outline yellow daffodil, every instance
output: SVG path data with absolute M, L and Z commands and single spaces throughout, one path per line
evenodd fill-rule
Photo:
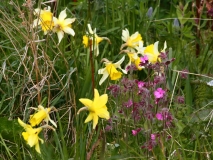
M 139 41 L 142 41 L 142 39 L 141 35 L 137 32 L 136 32 L 132 35 L 130 37 L 128 29 L 126 29 L 122 31 L 122 40 L 125 42 L 127 42 L 123 44 L 120 49 L 121 50 L 125 47 L 127 46 L 128 47 L 134 48 L 138 46 L 139 45 Z
M 43 31 L 44 31 L 44 34 L 47 34 L 49 30 L 50 31 L 51 31 L 54 25 L 53 20 L 53 15 L 51 11 L 50 12 L 50 7 L 47 7 L 49 8 L 43 10 L 39 9 L 35 9 L 34 14 L 39 17 L 33 21 L 33 27 L 37 27 L 35 26 L 39 25 L 41 26 Z
M 74 36 L 75 34 L 74 30 L 70 27 L 72 27 L 71 25 L 75 20 L 75 18 L 69 18 L 65 19 L 67 16 L 66 11 L 66 7 L 59 15 L 58 19 L 55 17 L 53 17 L 54 25 L 53 31 L 56 32 L 59 40 L 58 44 L 59 44 L 64 36 L 64 33 L 70 34 L 70 35 Z
M 98 46 L 101 41 L 106 40 L 110 43 L 110 40 L 106 37 L 99 37 L 96 33 L 96 27 L 93 31 L 90 24 L 88 24 L 88 31 L 90 32 L 85 33 L 87 34 L 83 36 L 83 43 L 85 48 L 89 48 L 90 47 L 90 43 L 91 43 L 91 47 L 92 51 L 94 48 L 94 52 L 95 56 L 98 56 L 99 54 L 99 48 Z M 94 46 L 93 44 L 94 42 Z
M 37 128 L 31 128 L 33 127 L 29 125 L 24 123 L 23 121 L 18 118 L 18 123 L 24 128 L 26 132 L 22 132 L 22 135 L 24 139 L 30 147 L 36 146 L 35 147 L 35 148 L 38 153 L 42 153 L 40 151 L 39 141 L 41 141 L 42 144 L 43 142 L 43 140 L 42 139 L 38 137 L 38 135 L 41 131 L 42 129 L 41 127 Z
M 126 52 L 129 58 L 129 61 L 125 68 L 126 69 L 129 65 L 130 67 L 131 63 L 134 63 L 138 70 L 143 70 L 141 69 L 145 67 L 140 66 L 141 60 L 139 55 L 143 55 L 144 52 L 143 41 L 139 41 L 139 45 L 136 47 L 134 48 L 138 51 L 137 53 L 134 51 L 130 52 L 129 50 L 123 50 L 123 52 Z
M 82 108 L 78 111 L 78 115 L 82 110 L 88 110 L 89 112 L 89 114 L 85 121 L 85 123 L 89 122 L 89 121 L 93 120 L 93 128 L 94 130 L 98 122 L 99 117 L 102 118 L 107 119 L 107 121 L 110 117 L 109 113 L 107 109 L 106 104 L 108 100 L 108 95 L 106 94 L 104 94 L 100 96 L 98 90 L 96 89 L 94 89 L 94 99 L 93 101 L 89 99 L 83 98 L 79 99 L 80 102 L 86 106 Z
M 121 78 L 122 73 L 116 69 L 118 68 L 125 74 L 127 74 L 127 71 L 123 69 L 122 69 L 120 65 L 122 64 L 125 59 L 125 56 L 123 56 L 118 62 L 114 63 L 111 62 L 106 59 L 103 59 L 106 61 L 104 62 L 106 67 L 98 70 L 98 74 L 103 74 L 102 78 L 100 79 L 99 84 L 100 85 L 106 80 L 109 75 L 111 79 L 112 80 L 119 80 L 117 79 Z
M 146 47 L 144 51 L 144 55 L 147 55 L 149 62 L 154 64 L 155 63 L 158 61 L 162 61 L 161 60 L 159 57 L 160 53 L 159 54 L 158 47 L 159 41 L 158 41 L 154 43 L 154 45 L 152 44 Z M 164 47 L 162 51 L 160 52 L 165 52 L 165 50 L 167 47 L 166 41 L 164 44 Z
M 29 124 L 30 122 L 31 126 L 35 126 L 40 124 L 43 120 L 46 122 L 47 125 L 49 120 L 55 127 L 57 127 L 56 123 L 51 119 L 50 118 L 49 113 L 53 108 L 54 107 L 50 108 L 52 107 L 48 108 L 44 108 L 43 106 L 39 105 L 38 108 L 32 108 L 38 111 L 36 112 L 38 113 L 33 114 L 35 115 L 30 115 L 30 117 Z
M 137 53 L 130 53 L 132 52 L 128 53 L 127 54 L 129 58 L 129 62 L 125 68 L 126 68 L 132 64 L 130 63 L 134 63 L 138 70 L 143 70 L 141 69 L 145 67 L 140 66 L 141 61 L 140 58 Z

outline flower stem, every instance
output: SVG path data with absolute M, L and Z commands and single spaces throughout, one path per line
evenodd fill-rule
M 91 67 L 91 71 L 92 75 L 91 73 L 92 79 L 92 84 L 93 96 L 94 94 L 95 83 L 94 76 L 94 65 L 93 61 L 92 48 L 92 46 L 93 48 L 92 43 L 93 45 L 92 40 L 90 40 L 90 61 Z

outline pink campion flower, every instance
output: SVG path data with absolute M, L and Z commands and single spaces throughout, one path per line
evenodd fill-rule
M 156 85 L 165 83 L 166 77 L 163 75 L 159 76 L 161 75 L 156 75 L 154 78 L 154 83 L 152 84 Z
M 161 113 L 157 113 L 156 116 L 157 119 L 162 121 L 164 119 L 162 114 Z
M 180 104 L 184 104 L 185 100 L 184 96 L 178 96 L 177 98 L 177 102 Z
M 132 134 L 135 136 L 136 136 L 138 132 L 136 130 L 132 130 Z
M 180 71 L 180 75 L 182 79 L 187 79 L 188 75 L 187 73 L 190 72 L 186 69 L 184 69 L 184 71 L 183 69 L 181 73 Z
M 141 130 L 141 128 L 139 128 L 135 130 L 132 130 L 133 137 L 134 136 L 136 136 Z
M 128 108 L 132 106 L 133 104 L 133 102 L 130 98 L 128 101 L 123 103 L 123 107 L 124 106 Z
M 156 138 L 156 134 L 151 134 L 151 140 L 155 140 Z
M 145 84 L 143 81 L 138 81 L 138 88 L 141 89 Z
M 162 108 L 160 113 L 159 111 L 156 115 L 156 118 L 161 121 L 165 121 L 166 128 L 167 127 L 173 126 L 172 125 L 173 118 L 171 113 L 170 113 L 168 108 Z
M 141 62 L 143 63 L 147 63 L 148 61 L 148 56 L 146 55 L 142 56 L 144 57 L 140 57 Z
M 154 95 L 156 99 L 159 99 L 164 97 L 165 93 L 165 91 L 161 88 L 156 88 L 158 89 L 154 91 Z
M 107 132 L 112 131 L 112 126 L 108 125 L 106 125 L 105 130 Z

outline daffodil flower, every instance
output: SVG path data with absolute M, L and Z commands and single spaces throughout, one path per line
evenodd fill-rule
M 130 63 L 134 63 L 138 70 L 143 70 L 141 69 L 145 67 L 141 66 L 140 67 L 141 60 L 140 55 L 143 55 L 144 52 L 143 41 L 139 41 L 139 45 L 136 47 L 134 48 L 137 50 L 137 54 L 135 51 L 130 52 L 132 51 L 127 50 L 123 50 L 123 52 L 126 52 L 129 58 L 129 61 L 125 68 L 126 71 L 128 69 L 126 68 L 132 64 Z
M 38 137 L 38 135 L 42 130 L 42 128 L 41 127 L 37 128 L 32 128 L 32 126 L 24 123 L 23 121 L 18 118 L 18 123 L 24 128 L 26 132 L 22 132 L 22 135 L 24 139 L 30 147 L 36 146 L 35 147 L 35 148 L 38 153 L 42 153 L 40 151 L 39 141 L 41 141 L 42 144 L 43 142 L 43 140 L 42 139 Z
M 101 41 L 106 40 L 110 43 L 110 40 L 106 37 L 99 37 L 96 33 L 96 27 L 93 31 L 90 24 L 88 24 L 88 31 L 90 31 L 85 33 L 87 34 L 83 36 L 83 43 L 85 48 L 89 48 L 91 44 L 91 48 L 93 50 L 94 48 L 94 52 L 95 56 L 98 56 L 99 54 L 99 48 L 98 46 Z M 94 47 L 93 45 L 94 43 Z M 91 43 L 90 42 L 91 40 Z
M 108 112 L 106 104 L 108 100 L 108 95 L 106 94 L 104 94 L 100 96 L 98 90 L 96 89 L 94 89 L 94 99 L 93 101 L 89 99 L 83 98 L 79 99 L 80 102 L 86 106 L 82 108 L 78 111 L 77 115 L 78 114 L 84 110 L 88 110 L 89 112 L 89 114 L 85 121 L 85 123 L 89 122 L 89 121 L 93 120 L 93 129 L 95 129 L 95 128 L 98 123 L 99 116 L 101 118 L 107 119 L 107 121 L 110 117 L 109 112 Z
M 51 11 L 50 12 L 50 7 L 47 7 L 49 8 L 43 10 L 39 9 L 35 9 L 34 14 L 39 17 L 33 21 L 33 27 L 36 27 L 37 25 L 41 25 L 42 29 L 44 32 L 44 34 L 46 34 L 50 31 L 51 31 L 54 25 L 53 20 L 53 15 Z
M 122 69 L 120 65 L 122 64 L 125 59 L 125 56 L 123 56 L 118 62 L 114 63 L 111 62 L 106 59 L 103 59 L 106 61 L 104 62 L 106 67 L 98 70 L 98 74 L 103 74 L 102 78 L 100 79 L 99 84 L 100 85 L 106 80 L 109 75 L 111 79 L 112 80 L 118 80 L 120 77 L 121 79 L 122 73 L 116 69 L 118 68 L 125 74 L 127 74 L 127 71 L 123 69 Z
M 134 48 L 138 46 L 139 45 L 139 41 L 142 41 L 142 39 L 141 35 L 137 32 L 136 32 L 132 35 L 130 37 L 128 29 L 126 29 L 122 31 L 122 37 L 121 37 L 124 42 L 127 42 L 123 44 L 120 49 L 121 50 L 125 47 L 127 46 L 128 47 Z
M 132 52 L 128 53 L 127 54 L 129 58 L 129 61 L 126 67 L 124 68 L 126 68 L 132 64 L 130 63 L 134 63 L 138 70 L 143 70 L 141 69 L 145 67 L 141 66 L 140 67 L 141 60 L 137 53 L 130 53 Z
M 30 117 L 29 124 L 30 122 L 31 126 L 35 126 L 40 124 L 43 120 L 46 122 L 47 125 L 49 120 L 55 127 L 57 127 L 56 123 L 50 118 L 49 113 L 53 108 L 54 107 L 46 108 L 42 107 L 44 106 L 39 105 L 38 108 L 32 108 L 34 109 L 38 111 L 38 112 L 33 115 L 30 115 Z
M 67 16 L 66 11 L 66 7 L 59 15 L 58 19 L 55 17 L 53 17 L 54 25 L 53 31 L 56 32 L 59 40 L 58 44 L 59 44 L 64 36 L 64 33 L 70 34 L 70 35 L 74 36 L 75 34 L 74 30 L 70 27 L 72 27 L 71 25 L 75 20 L 75 18 L 69 18 L 65 19 Z
M 144 55 L 147 55 L 149 62 L 153 64 L 157 62 L 157 61 L 161 61 L 161 59 L 159 57 L 160 53 L 159 54 L 158 47 L 159 41 L 158 41 L 154 43 L 154 45 L 152 44 L 146 47 L 144 51 Z M 162 51 L 161 52 L 165 52 L 165 50 L 167 47 L 166 41 L 164 44 L 164 47 Z

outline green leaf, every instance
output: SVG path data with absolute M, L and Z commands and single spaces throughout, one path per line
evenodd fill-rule
M 183 124 L 181 120 L 179 120 L 176 124 L 178 131 L 177 129 L 178 134 L 182 133 L 183 130 L 186 126 L 184 123 Z
M 0 117 L 1 126 L 0 129 L 0 133 L 4 139 L 12 141 L 14 141 L 15 136 L 19 136 L 19 135 L 23 129 L 18 123 L 17 119 L 13 120 L 9 120 L 5 117 Z

